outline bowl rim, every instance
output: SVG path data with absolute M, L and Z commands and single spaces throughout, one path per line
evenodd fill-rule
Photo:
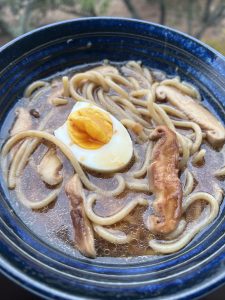
M 217 56 L 224 60 L 225 60 L 225 56 L 214 48 L 198 39 L 186 33 L 174 28 L 154 22 L 139 19 L 126 17 L 106 16 L 95 16 L 91 17 L 80 17 L 67 20 L 59 21 L 55 22 L 30 30 L 30 31 L 18 36 L 19 37 L 14 38 L 2 46 L 0 46 L 0 53 L 18 41 L 35 33 L 40 32 L 46 29 L 50 28 L 64 24 L 75 22 L 85 21 L 92 20 L 107 20 L 124 21 L 128 21 L 134 23 L 138 23 L 143 24 L 150 25 L 176 33 L 193 41 L 212 52 Z
M 77 22 L 83 22 L 93 20 L 98 20 L 103 21 L 112 20 L 120 22 L 121 21 L 126 21 L 126 22 L 143 24 L 148 26 L 151 25 L 157 28 L 161 28 L 163 30 L 168 30 L 194 42 L 204 48 L 218 57 L 223 61 L 225 66 L 225 56 L 210 46 L 199 40 L 185 33 L 167 26 L 147 21 L 131 18 L 118 17 L 102 16 L 97 17 L 83 17 L 66 20 L 52 23 L 32 30 L 10 41 L 1 47 L 0 48 L 0 55 L 2 55 L 2 52 L 6 50 L 12 46 L 16 43 L 22 40 L 27 37 L 31 36 L 35 33 L 41 32 L 47 29 L 59 26 L 65 24 Z M 61 291 L 32 279 L 21 270 L 17 268 L 11 264 L 2 257 L 0 252 L 0 272 L 15 283 L 21 286 L 30 292 L 35 294 L 46 299 L 51 299 L 56 296 L 59 299 L 88 299 L 84 296 L 78 295 L 72 296 Z M 179 292 L 180 293 L 175 295 L 177 296 L 165 298 L 173 300 L 180 299 L 185 297 L 185 299 L 196 299 L 213 291 L 221 286 L 225 283 L 225 269 L 224 271 L 216 275 L 216 277 L 208 282 L 201 284 L 194 288 Z M 149 298 L 143 298 L 146 299 L 151 299 Z

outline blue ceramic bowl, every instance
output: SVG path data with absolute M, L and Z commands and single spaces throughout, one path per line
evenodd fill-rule
M 199 235 L 187 246 L 177 253 L 152 259 L 148 257 L 125 260 L 117 259 L 110 262 L 106 260 L 91 260 L 83 257 L 75 258 L 68 256 L 42 242 L 38 237 L 34 236 L 10 208 L 7 193 L 1 184 L 0 195 L 0 268 L 3 273 L 16 282 L 35 293 L 50 299 L 81 299 L 85 298 L 112 299 L 120 298 L 125 299 L 192 299 L 200 296 L 221 285 L 225 280 L 225 210 L 223 202 L 218 218 Z M 41 28 L 14 40 L 0 49 L 0 111 L 1 123 L 15 102 L 22 94 L 24 89 L 30 82 L 50 75 L 70 67 L 86 63 L 97 62 L 106 58 L 112 61 L 140 60 L 147 66 L 163 70 L 171 75 L 179 75 L 182 79 L 193 83 L 199 88 L 206 105 L 222 120 L 225 113 L 225 60 L 223 56 L 200 42 L 186 35 L 162 26 L 141 21 L 115 18 L 91 18 L 62 22 Z

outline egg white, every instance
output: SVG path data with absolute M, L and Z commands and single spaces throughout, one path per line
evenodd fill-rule
M 133 148 L 132 141 L 128 132 L 124 126 L 113 116 L 104 110 L 92 104 L 84 102 L 77 102 L 71 111 L 71 113 L 76 111 L 82 108 L 92 108 L 97 109 L 109 115 L 111 119 L 113 127 L 113 133 L 112 137 L 108 143 L 97 149 L 85 149 L 80 147 L 73 142 L 70 137 L 67 128 L 67 124 L 65 123 L 60 127 L 54 131 L 55 136 L 61 141 L 68 146 L 73 153 L 77 160 L 84 166 L 92 170 L 100 172 L 113 172 L 118 171 L 126 166 L 130 161 L 132 157 L 133 153 Z

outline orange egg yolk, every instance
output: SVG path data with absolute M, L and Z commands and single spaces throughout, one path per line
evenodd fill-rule
M 74 143 L 83 148 L 88 149 L 97 149 L 101 147 L 109 142 L 113 134 L 113 127 L 111 119 L 109 115 L 97 109 L 93 108 L 82 108 L 70 114 L 67 121 L 67 126 L 70 137 Z

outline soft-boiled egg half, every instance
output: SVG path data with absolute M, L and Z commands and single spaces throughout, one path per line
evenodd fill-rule
M 133 153 L 133 148 L 131 139 L 129 134 L 125 127 L 113 116 L 104 110 L 92 104 L 84 102 L 77 102 L 74 106 L 65 123 L 60 127 L 54 131 L 56 137 L 70 148 L 77 160 L 84 166 L 95 171 L 106 172 L 117 171 L 125 167 L 131 160 Z

